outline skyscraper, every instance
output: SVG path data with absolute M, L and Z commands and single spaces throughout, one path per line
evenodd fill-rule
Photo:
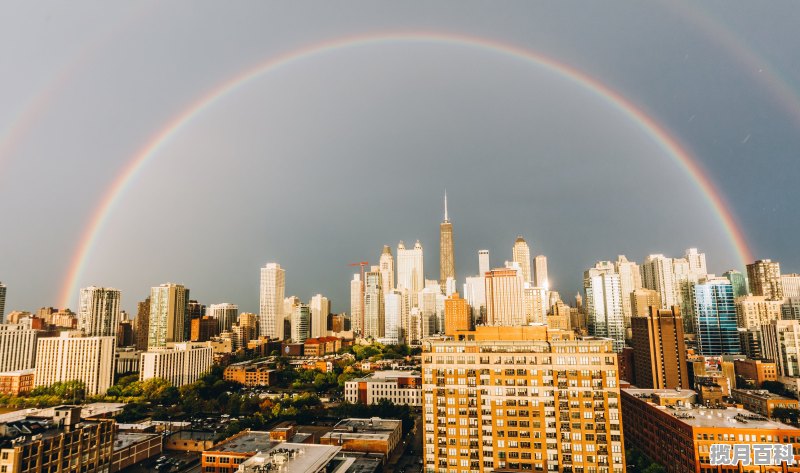
M 79 332 L 62 332 L 59 337 L 47 337 L 38 339 L 37 344 L 36 363 L 34 381 L 36 387 L 49 386 L 57 382 L 80 381 L 84 382 L 86 395 L 95 396 L 104 394 L 113 383 L 114 367 L 115 341 L 114 337 L 81 337 Z
M 481 278 L 485 276 L 486 272 L 490 271 L 490 257 L 489 250 L 478 250 L 478 258 L 479 270 L 478 274 Z
M 695 327 L 700 355 L 715 356 L 726 354 L 739 354 L 741 350 L 737 326 L 737 319 L 733 294 L 733 287 L 726 278 L 709 278 L 694 285 L 695 317 Z
M 37 331 L 31 328 L 28 318 L 27 323 L 21 324 L 0 324 L 0 372 L 4 372 L 22 370 L 34 368 L 36 364 Z
M 548 309 L 548 299 L 547 290 L 542 287 L 535 287 L 528 283 L 523 283 L 523 300 L 525 315 L 525 323 L 545 323 Z
M 629 261 L 624 255 L 619 255 L 615 265 L 615 271 L 620 277 L 620 285 L 622 300 L 623 318 L 625 325 L 627 331 L 631 326 L 631 317 L 634 315 L 631 304 L 631 293 L 636 290 L 642 288 L 642 282 L 640 269 L 637 263 Z
M 587 323 L 590 334 L 599 337 L 607 337 L 614 340 L 614 351 L 621 352 L 625 345 L 625 332 L 622 309 L 620 282 L 620 277 L 614 270 L 614 265 L 609 261 L 597 262 L 594 268 L 587 269 L 584 274 L 584 287 L 586 298 Z
M 631 306 L 632 316 L 647 317 L 650 313 L 650 307 L 653 306 L 660 308 L 661 300 L 657 291 L 650 289 L 640 288 L 635 290 L 630 294 L 629 298 Z
M 376 339 L 384 337 L 385 331 L 385 315 L 384 294 L 381 286 L 382 282 L 382 276 L 377 266 L 373 266 L 371 271 L 365 273 L 364 308 L 364 338 L 369 338 Z
M 309 306 L 301 303 L 293 305 L 293 309 L 291 313 L 291 338 L 294 343 L 302 343 L 309 338 L 309 334 L 311 314 L 311 310 Z
M 764 260 L 758 260 L 753 263 L 747 265 L 747 276 L 751 294 L 758 296 L 764 296 L 771 300 L 779 300 L 783 299 L 783 291 L 781 281 L 780 263 L 766 259 Z
M 465 331 L 471 329 L 471 310 L 466 300 L 460 297 L 458 293 L 454 293 L 445 300 L 445 321 L 443 333 L 449 336 L 454 336 L 457 331 Z
M 654 254 L 647 257 L 641 267 L 642 279 L 642 283 L 644 287 L 658 292 L 661 298 L 661 308 L 666 309 L 681 303 L 676 295 L 674 268 L 672 258 L 668 258 L 661 254 Z
M 383 343 L 390 344 L 397 344 L 401 342 L 403 338 L 402 319 L 403 321 L 403 297 L 401 293 L 395 289 L 385 294 L 384 329 L 384 334 L 382 339 Z
M 800 297 L 800 274 L 793 273 L 791 274 L 784 274 L 780 276 L 784 299 L 789 298 L 795 298 Z
M 285 294 L 285 272 L 278 263 L 268 263 L 265 267 L 261 268 L 260 287 L 260 300 L 259 323 L 260 336 L 266 336 L 278 340 L 282 340 L 285 338 L 284 329 L 284 323 L 283 302 Z
M 547 257 L 543 255 L 537 255 L 534 259 L 534 275 L 533 273 L 534 280 L 533 282 L 535 287 L 540 287 L 549 290 L 550 286 L 548 274 Z
M 477 323 L 482 323 L 483 317 L 485 316 L 486 308 L 485 277 L 485 273 L 478 276 L 467 277 L 463 286 L 464 288 L 464 297 L 471 308 L 473 320 Z
M 518 263 L 522 273 L 523 282 L 533 282 L 531 271 L 531 261 L 530 250 L 528 245 L 522 236 L 518 236 L 516 239 L 512 249 L 512 261 Z
M 238 319 L 238 308 L 237 304 L 225 303 L 213 304 L 209 305 L 206 311 L 207 316 L 212 317 L 217 320 L 219 328 L 219 333 L 226 331 L 231 331 L 233 325 Z
M 391 291 L 395 288 L 394 283 L 394 259 L 389 246 L 388 245 L 384 245 L 379 261 L 380 271 L 382 275 L 382 285 L 385 294 Z
M 78 320 L 78 329 L 82 331 L 85 336 L 116 336 L 119 321 L 121 292 L 117 289 L 92 286 L 80 289 Z
M 145 351 L 148 349 L 149 333 L 150 307 L 150 296 L 143 301 L 137 303 L 136 330 L 136 350 L 141 351 Z
M 525 324 L 525 314 L 523 300 L 523 283 L 521 273 L 517 268 L 499 268 L 490 270 L 485 276 L 486 319 L 485 324 L 490 325 L 512 326 Z
M 697 248 L 690 248 L 686 250 L 684 258 L 688 261 L 690 271 L 695 273 L 701 275 L 707 274 L 706 259 L 705 253 L 698 252 Z
M 417 239 L 413 249 L 407 249 L 402 241 L 398 244 L 397 255 L 397 289 L 406 288 L 409 292 L 411 308 L 418 306 L 418 294 L 424 287 L 423 247 Z
M 762 326 L 762 348 L 765 357 L 775 361 L 780 375 L 790 377 L 796 377 L 800 376 L 800 360 L 797 355 L 800 354 L 800 321 L 796 320 L 776 320 Z
M 0 281 L 0 323 L 5 323 L 5 307 L 6 295 L 7 287 Z
M 782 312 L 781 310 L 783 301 L 768 300 L 765 296 L 754 296 L 750 295 L 734 299 L 737 316 L 737 321 L 738 327 L 753 330 L 760 330 L 762 326 L 767 324 L 774 320 L 780 320 Z
M 363 336 L 364 324 L 363 310 L 364 302 L 364 286 L 360 274 L 354 274 L 353 278 L 350 283 L 350 303 L 351 311 L 350 315 L 351 323 L 351 329 L 358 335 Z
M 326 336 L 328 331 L 327 320 L 328 322 L 328 315 L 330 312 L 330 302 L 328 298 L 318 293 L 317 295 L 313 296 L 309 304 L 311 312 L 310 331 L 310 336 L 314 338 Z
M 739 271 L 735 270 L 730 270 L 723 273 L 723 277 L 726 277 L 731 283 L 733 287 L 734 293 L 734 298 L 742 297 L 748 294 L 748 287 L 747 280 L 744 274 Z
M 440 284 L 442 288 L 446 287 L 447 279 L 452 277 L 455 281 L 455 266 L 452 225 L 449 219 L 447 207 L 447 196 L 445 191 L 444 204 L 444 220 L 440 225 Z
M 161 347 L 165 347 L 168 342 L 185 342 L 188 331 L 187 310 L 187 303 L 189 299 L 189 290 L 182 285 L 168 283 L 151 288 L 149 318 L 149 326 L 148 349 Z
M 662 310 L 655 306 L 650 306 L 650 312 L 646 317 L 634 316 L 631 320 L 633 335 L 634 365 L 636 385 L 641 388 L 662 389 L 689 388 L 689 382 L 687 369 L 686 350 L 684 342 L 683 322 L 681 318 L 680 308 L 676 306 L 669 310 Z

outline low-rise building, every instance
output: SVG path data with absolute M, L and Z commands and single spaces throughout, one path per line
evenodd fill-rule
M 742 404 L 744 408 L 767 417 L 772 418 L 774 409 L 779 408 L 794 409 L 798 409 L 798 400 L 789 398 L 772 393 L 766 390 L 757 390 L 733 389 L 731 395 L 736 402 Z
M 0 373 L 0 394 L 16 396 L 29 393 L 34 388 L 34 377 L 35 369 L 25 369 L 23 370 L 19 370 Z
M 274 384 L 276 380 L 277 372 L 271 365 L 265 361 L 256 362 L 250 361 L 246 361 L 227 366 L 223 373 L 223 378 L 228 381 L 232 381 L 240 383 L 246 386 L 269 386 Z
M 419 373 L 406 371 L 377 371 L 366 377 L 350 380 L 345 383 L 345 401 L 352 403 L 359 403 L 369 405 L 378 403 L 382 400 L 388 400 L 395 404 L 419 407 L 422 405 L 422 381 Z
M 777 364 L 771 361 L 746 359 L 744 360 L 734 360 L 734 364 L 736 375 L 741 377 L 755 384 L 756 387 L 760 387 L 766 381 L 777 381 Z
M 117 348 L 115 355 L 115 372 L 121 375 L 123 374 L 136 373 L 140 371 L 140 364 L 142 351 L 136 350 L 136 347 L 127 347 L 123 348 Z
M 343 471 L 342 467 L 337 468 L 335 463 L 331 465 L 341 448 L 328 445 L 300 444 L 285 442 L 276 444 L 269 450 L 258 453 L 239 465 L 238 470 L 229 470 L 241 473 L 284 472 L 291 473 L 317 473 L 326 472 L 339 473 Z M 350 459 L 351 464 L 354 459 Z
M 324 445 L 334 445 L 340 447 L 345 451 L 352 451 L 368 453 L 381 453 L 388 459 L 400 442 L 402 434 L 402 422 L 397 420 L 374 417 L 369 419 L 360 419 L 356 418 L 344 419 L 335 425 L 333 431 L 327 433 L 320 438 L 320 443 Z
M 141 364 L 140 379 L 145 380 L 153 378 L 161 378 L 167 380 L 174 386 L 181 386 L 194 382 L 211 368 L 213 363 L 212 348 L 206 343 L 199 343 L 186 342 L 170 344 L 164 348 L 153 348 L 141 354 Z
M 335 354 L 342 346 L 342 340 L 339 338 L 331 336 L 324 336 L 326 337 L 310 338 L 306 339 L 303 343 L 305 356 L 323 356 L 329 354 Z
M 622 415 L 625 427 L 625 448 L 635 447 L 654 461 L 660 464 L 670 473 L 694 473 L 743 471 L 750 472 L 765 471 L 800 472 L 800 467 L 782 465 L 782 469 L 759 470 L 759 467 L 723 467 L 711 464 L 710 455 L 713 444 L 721 444 L 732 449 L 735 444 L 747 444 L 749 449 L 756 444 L 792 444 L 795 454 L 800 453 L 800 429 L 769 420 L 745 409 L 729 408 L 703 408 L 692 404 L 693 391 L 637 389 L 621 389 Z
M 159 434 L 141 433 L 125 432 L 116 432 L 114 439 L 112 457 L 110 469 L 110 473 L 116 472 L 154 457 L 162 453 L 162 436 Z
M 314 436 L 307 433 L 298 433 L 295 425 L 276 429 L 270 432 L 245 430 L 230 437 L 203 451 L 201 458 L 201 470 L 206 473 L 228 473 L 235 470 L 241 464 L 258 453 L 268 451 L 283 442 L 289 442 L 297 444 L 310 443 Z

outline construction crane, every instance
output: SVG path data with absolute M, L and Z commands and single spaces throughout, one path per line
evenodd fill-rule
M 353 263 L 347 265 L 352 267 L 356 266 L 360 266 L 360 291 L 361 295 L 360 300 L 360 314 L 359 327 L 360 331 L 359 335 L 363 337 L 364 325 L 364 308 L 365 310 L 364 303 L 365 275 L 364 267 L 370 264 L 366 261 L 361 262 Z

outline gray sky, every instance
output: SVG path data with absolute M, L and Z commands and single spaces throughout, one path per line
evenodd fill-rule
M 687 246 L 706 251 L 712 272 L 742 266 L 701 190 L 676 163 L 627 117 L 593 94 L 545 68 L 498 53 L 462 45 L 404 41 L 334 50 L 273 70 L 215 102 L 172 137 L 138 173 L 112 210 L 87 258 L 77 285 L 105 285 L 123 289 L 123 307 L 131 312 L 152 286 L 168 281 L 184 283 L 201 303 L 233 302 L 252 312 L 258 305 L 258 267 L 276 260 L 287 270 L 287 293 L 307 299 L 318 291 L 332 298 L 334 311 L 349 311 L 350 261 L 377 261 L 382 245 L 420 239 L 425 247 L 426 277 L 438 279 L 438 232 L 444 187 L 448 191 L 459 279 L 477 272 L 477 249 L 490 248 L 493 265 L 503 265 L 517 233 L 526 237 L 534 254 L 547 254 L 554 287 L 569 297 L 578 289 L 583 269 L 622 253 L 640 262 L 650 252 L 679 256 Z M 349 36 L 416 31 L 476 36 L 535 51 L 578 69 L 622 94 L 658 121 L 689 149 L 731 206 L 756 257 L 781 261 L 784 272 L 800 271 L 800 255 L 796 249 L 800 130 L 800 62 L 796 50 L 800 8 L 793 2 L 654 2 L 98 2 L 4 2 L 0 11 L 0 278 L 8 287 L 7 311 L 58 305 L 72 259 L 94 211 L 127 162 L 175 116 L 222 83 L 263 62 L 293 50 Z

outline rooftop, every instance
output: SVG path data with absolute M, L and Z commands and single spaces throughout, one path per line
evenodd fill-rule
M 268 451 L 257 454 L 247 460 L 240 465 L 240 472 L 251 473 L 258 471 L 266 466 L 271 470 L 289 471 L 293 473 L 313 473 L 318 471 L 332 460 L 339 451 L 340 447 L 326 445 L 300 444 L 286 442 L 277 444 Z
M 355 431 L 376 433 L 384 431 L 391 432 L 398 428 L 401 424 L 400 420 L 378 418 L 377 416 L 369 419 L 351 418 L 345 419 L 341 421 L 334 426 L 334 433 Z
M 733 389 L 731 394 L 739 394 L 751 396 L 766 400 L 782 400 L 797 401 L 787 397 L 772 393 L 766 390 L 737 389 Z
M 231 452 L 242 453 L 266 451 L 271 449 L 280 442 L 271 441 L 269 432 L 261 431 L 249 431 L 240 435 L 236 435 L 217 444 L 207 451 L 212 452 Z
M 113 450 L 118 451 L 127 448 L 135 444 L 154 438 L 161 438 L 160 434 L 137 433 L 127 432 L 119 432 L 115 434 Z

